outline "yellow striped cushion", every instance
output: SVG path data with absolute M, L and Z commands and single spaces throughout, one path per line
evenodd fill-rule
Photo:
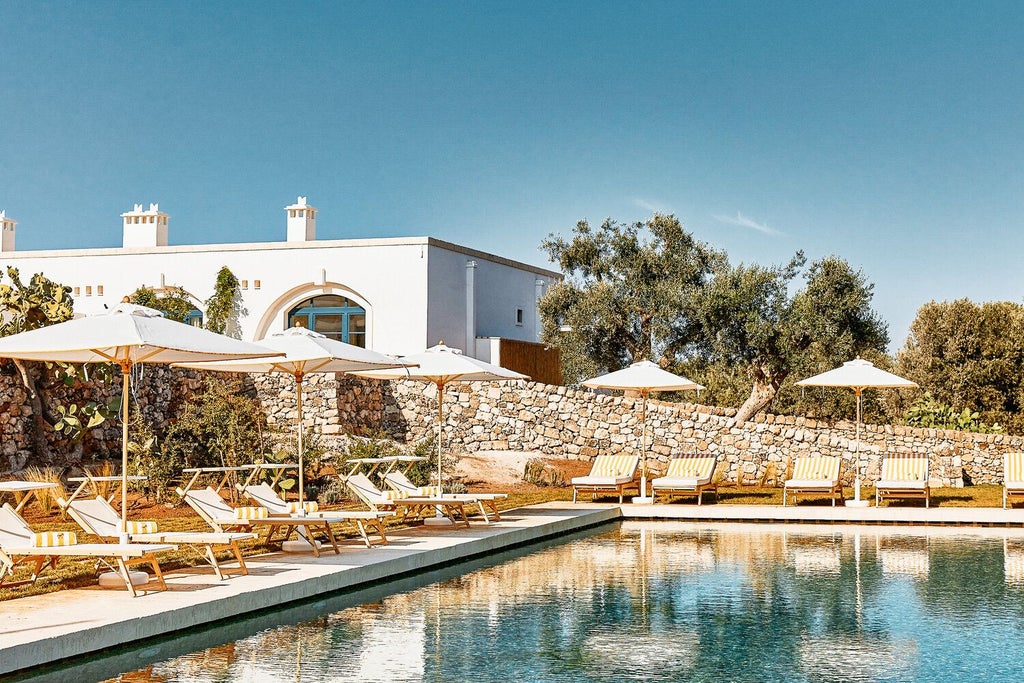
M 147 534 L 156 533 L 158 529 L 157 521 L 136 521 L 130 520 L 126 522 L 126 531 L 130 534 Z
M 398 500 L 410 497 L 407 491 L 386 490 L 381 492 L 384 499 L 389 500 Z
M 885 457 L 882 467 L 881 479 L 888 481 L 922 481 L 927 479 L 928 473 L 928 457 L 915 454 L 892 454 Z
M 707 479 L 710 475 L 715 463 L 715 458 L 711 456 L 701 455 L 694 456 L 690 455 L 683 455 L 670 460 L 668 469 L 665 476 L 669 477 Z
M 438 486 L 431 485 L 427 486 L 418 487 L 416 495 L 423 497 L 427 497 L 436 496 L 441 494 L 441 488 Z
M 1019 482 L 1024 481 L 1024 453 L 1008 453 L 1004 455 L 1004 481 Z
M 239 507 L 234 509 L 235 519 L 263 519 L 268 517 L 269 513 L 268 509 L 263 507 L 252 506 L 250 507 Z
M 302 511 L 309 513 L 313 513 L 319 511 L 318 503 L 315 501 L 304 501 L 300 506 L 300 502 L 291 502 L 287 504 L 288 513 L 293 514 Z
M 46 547 L 69 546 L 77 543 L 77 537 L 75 531 L 49 531 L 34 533 L 31 538 L 31 547 Z
M 836 477 L 836 469 L 837 459 L 830 456 L 809 456 L 797 458 L 794 467 L 792 478 L 798 480 L 832 479 Z
M 595 458 L 591 473 L 592 476 L 608 477 L 631 476 L 635 471 L 637 459 L 635 456 L 627 455 L 600 455 Z

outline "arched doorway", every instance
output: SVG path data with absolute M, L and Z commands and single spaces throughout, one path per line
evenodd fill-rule
M 287 317 L 288 327 L 299 326 L 311 329 L 333 339 L 366 348 L 366 310 L 347 297 L 333 294 L 323 294 L 303 300 L 290 310 Z

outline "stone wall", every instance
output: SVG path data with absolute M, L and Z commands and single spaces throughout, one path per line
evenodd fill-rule
M 855 463 L 855 424 L 851 421 L 828 423 L 805 418 L 764 415 L 744 424 L 736 424 L 733 410 L 686 403 L 649 402 L 647 467 L 658 472 L 674 453 L 698 451 L 717 452 L 729 466 L 729 478 L 762 476 L 770 462 L 782 473 L 794 455 L 841 455 L 847 463 L 844 478 L 851 482 L 856 464 L 868 484 L 878 478 L 881 455 L 888 452 L 930 453 L 931 476 L 935 485 L 958 486 L 968 483 L 1002 483 L 1002 453 L 1024 450 L 1021 436 L 976 434 L 885 425 L 865 425 L 862 431 L 860 461 Z M 553 457 L 587 460 L 602 452 L 638 452 L 643 428 L 640 399 L 533 383 L 516 384 L 474 383 L 450 385 L 446 390 L 444 432 L 446 448 L 456 452 L 488 450 L 537 451 Z M 435 386 L 414 381 L 378 382 L 343 376 L 313 374 L 306 377 L 305 410 L 306 425 L 324 436 L 328 448 L 340 446 L 340 435 L 384 433 L 410 443 L 435 434 L 438 395 Z M 200 373 L 147 365 L 136 377 L 134 409 L 141 409 L 150 425 L 159 430 L 180 413 L 182 403 L 202 382 Z M 0 372 L 0 446 L 3 468 L 10 471 L 32 451 L 33 414 L 18 376 Z M 250 379 L 267 411 L 270 426 L 290 430 L 295 420 L 294 379 L 283 375 L 253 375 Z M 113 420 L 87 436 L 85 454 L 89 458 L 117 455 L 120 451 L 120 429 Z M 97 399 L 116 390 L 112 386 L 88 388 Z
M 786 416 L 763 415 L 748 423 L 736 424 L 733 410 L 693 404 L 650 401 L 648 412 L 648 468 L 662 470 L 672 454 L 697 450 L 718 453 L 729 465 L 729 478 L 735 480 L 742 471 L 748 478 L 760 478 L 770 462 L 782 474 L 793 457 L 804 455 L 838 455 L 844 458 L 844 480 L 852 482 L 857 464 L 866 484 L 878 479 L 882 453 L 928 453 L 931 457 L 931 477 L 934 485 L 961 486 L 965 483 L 1002 483 L 1002 453 L 1024 450 L 1024 439 L 1018 436 L 978 434 L 887 425 L 863 425 L 860 460 L 856 458 L 856 433 L 854 421 L 827 422 Z M 444 431 L 446 447 L 455 451 L 501 450 L 538 451 L 553 457 L 588 460 L 603 452 L 638 452 L 642 433 L 641 399 L 532 383 L 521 384 L 475 383 L 451 385 L 446 390 Z M 325 434 L 386 432 L 397 439 L 413 442 L 435 433 L 437 411 L 435 386 L 413 381 L 383 383 L 321 375 L 307 378 L 307 425 Z M 272 419 L 294 419 L 293 381 L 264 377 L 256 381 Z

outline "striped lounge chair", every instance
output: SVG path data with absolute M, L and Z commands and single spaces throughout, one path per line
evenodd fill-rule
M 930 489 L 928 481 L 929 459 L 927 454 L 903 453 L 905 454 L 889 454 L 884 457 L 882 464 L 881 476 L 876 485 L 876 508 L 884 498 L 924 498 L 926 507 L 930 505 Z
M 1005 509 L 1012 503 L 1011 498 L 1016 497 L 1024 497 L 1024 453 L 1006 453 L 1004 456 L 1004 477 L 1003 508 Z
M 800 493 L 825 494 L 832 498 L 832 505 L 835 506 L 836 500 L 842 501 L 843 492 L 840 480 L 840 474 L 842 462 L 841 458 L 832 456 L 807 456 L 796 458 L 792 477 L 784 482 L 783 506 L 787 505 L 788 494 L 792 493 L 796 503 L 796 495 Z
M 639 464 L 639 456 L 631 455 L 613 455 L 607 454 L 596 456 L 590 473 L 586 476 L 572 478 L 571 483 L 573 490 L 573 502 L 577 502 L 577 495 L 579 491 L 588 491 L 593 494 L 602 491 L 610 491 L 617 492 L 619 496 L 619 504 L 623 499 L 623 491 L 627 488 L 639 488 L 639 481 L 637 473 Z
M 664 476 L 652 479 L 652 496 L 656 497 L 659 492 L 667 494 L 686 495 L 696 495 L 698 505 L 702 504 L 702 499 L 704 491 L 711 491 L 715 493 L 716 501 L 718 496 L 717 490 L 716 471 L 717 457 L 713 455 L 705 454 L 689 454 L 676 457 L 669 461 L 668 468 Z

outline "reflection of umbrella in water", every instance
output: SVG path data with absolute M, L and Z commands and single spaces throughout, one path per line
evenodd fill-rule
M 383 370 L 359 371 L 352 373 L 361 376 L 376 379 L 412 379 L 434 384 L 438 393 L 438 440 L 437 467 L 438 487 L 442 486 L 441 458 L 442 448 L 444 389 L 449 384 L 459 382 L 523 380 L 530 379 L 526 375 L 464 355 L 461 350 L 447 346 L 442 342 L 420 353 L 403 357 L 399 360 L 413 367 Z M 437 519 L 439 524 L 447 520 L 439 510 Z
M 280 355 L 266 358 L 188 363 L 177 363 L 175 366 L 222 372 L 260 373 L 278 373 L 290 375 L 295 379 L 296 387 L 298 467 L 298 491 L 300 507 L 304 500 L 303 445 L 303 382 L 305 375 L 313 373 L 349 373 L 359 370 L 381 369 L 405 367 L 407 365 L 381 353 L 334 340 L 314 331 L 299 326 L 274 333 L 259 342 Z
M 130 375 L 133 366 L 145 363 L 169 364 L 203 359 L 210 360 L 272 356 L 276 353 L 268 349 L 164 318 L 161 312 L 146 307 L 123 303 L 111 310 L 97 315 L 78 318 L 0 339 L 0 358 L 78 363 L 113 363 L 120 367 L 122 374 L 122 462 L 121 533 L 126 531 L 128 453 L 128 419 Z
M 590 388 L 596 388 L 638 391 L 643 398 L 642 409 L 642 436 L 640 452 L 641 458 L 641 478 L 640 497 L 633 502 L 653 502 L 647 496 L 647 474 L 646 470 L 647 450 L 647 412 L 648 398 L 651 391 L 671 391 L 698 390 L 704 387 L 684 377 L 665 371 L 651 361 L 639 361 L 624 369 L 586 380 L 582 384 Z
M 860 437 L 861 427 L 862 393 L 865 388 L 916 388 L 918 384 L 899 376 L 877 368 L 871 363 L 858 357 L 854 360 L 846 362 L 840 367 L 797 382 L 796 386 L 843 387 L 851 388 L 855 393 L 857 401 L 856 406 L 856 455 L 855 496 L 853 506 L 867 505 L 861 502 L 860 491 Z

